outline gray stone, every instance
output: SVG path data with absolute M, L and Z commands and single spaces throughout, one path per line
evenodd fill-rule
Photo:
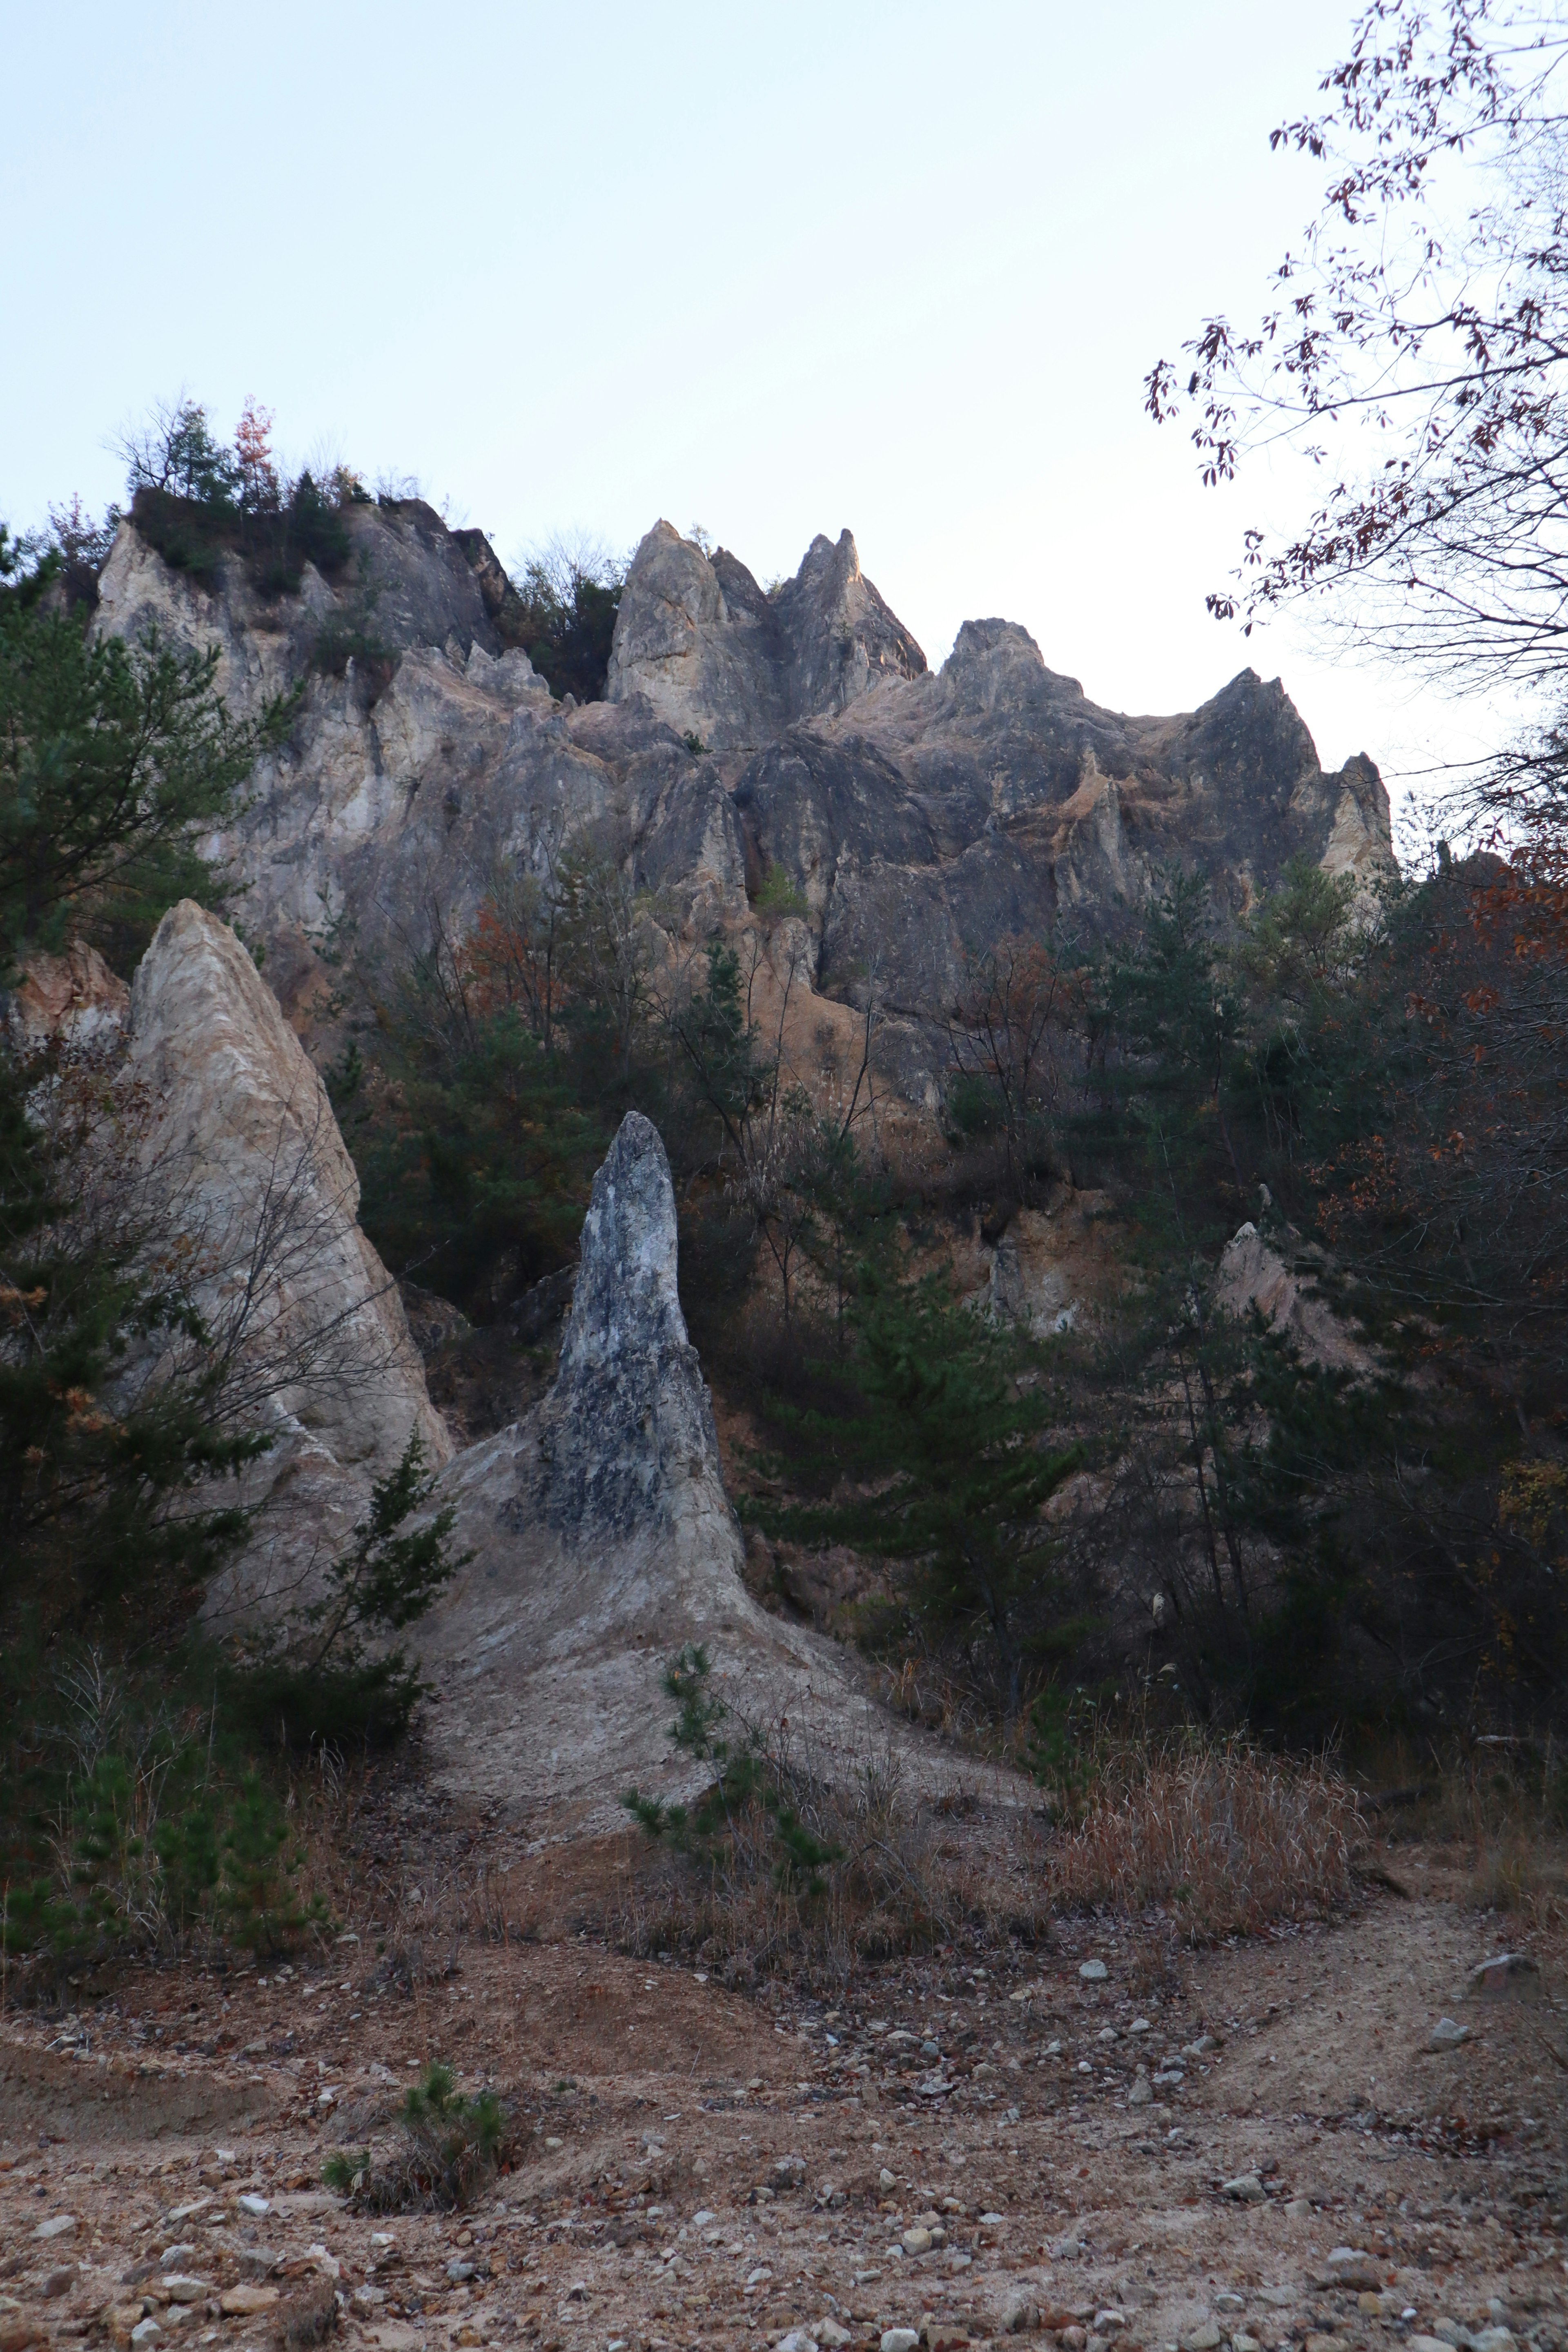
M 1200 2322 L 1184 2332 L 1179 2338 L 1180 2352 L 1216 2352 L 1224 2340 L 1222 2331 L 1215 2321 L 1211 2318 Z
M 1520 1953 L 1504 1953 L 1487 1959 L 1471 1971 L 1468 1986 L 1472 1995 L 1493 1999 L 1510 1995 L 1532 1997 L 1539 1991 L 1540 1973 L 1538 1964 L 1527 1955 Z
M 1260 2180 L 1256 2173 L 1247 2173 L 1226 2180 L 1222 2187 L 1222 2195 L 1234 2201 L 1244 2203 L 1258 2203 L 1266 2200 L 1266 2192 Z
M 1107 1979 L 1108 1970 L 1105 1962 L 1097 1958 L 1090 1958 L 1079 1964 L 1079 1974 L 1080 1979 L 1086 1982 L 1102 1982 Z
M 1039 2308 L 1034 2298 L 1026 2292 L 1020 2291 L 1011 2295 L 1002 2305 L 998 2317 L 998 2331 L 1006 2334 L 1032 2333 L 1037 2328 L 1039 2321 Z
M 1442 2051 L 1455 2048 L 1470 2040 L 1470 2029 L 1447 2017 L 1441 2017 L 1432 2029 L 1428 2037 L 1427 2048 L 1436 2051 Z
M 879 2339 L 880 2352 L 919 2352 L 920 2337 L 917 2330 L 908 2326 L 893 2326 L 883 2331 Z
M 1384 2284 L 1383 2273 L 1377 2262 L 1366 2251 L 1340 2247 L 1331 2251 L 1314 2282 L 1321 2287 L 1364 2291 L 1379 2290 Z

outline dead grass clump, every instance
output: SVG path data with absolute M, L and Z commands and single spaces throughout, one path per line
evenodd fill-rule
M 1293 1765 L 1234 1744 L 1201 1752 L 1153 1757 L 1117 1788 L 1103 1779 L 1079 1824 L 1057 1842 L 1048 1866 L 1054 1902 L 1066 1908 L 1109 1907 L 1132 1914 L 1158 1907 L 1173 1913 L 1187 1941 L 1203 1942 L 1259 1930 L 1276 1919 L 1321 1916 L 1346 1899 L 1354 1889 L 1350 1856 L 1357 1822 L 1354 1792 L 1326 1767 Z
M 855 1752 L 817 1740 L 808 1721 L 760 1728 L 731 1717 L 723 1748 L 710 1738 L 699 1748 L 705 1765 L 720 1767 L 712 1784 L 690 1809 L 636 1805 L 650 1841 L 605 1925 L 612 1942 L 639 1958 L 674 1951 L 695 1958 L 738 1987 L 784 1968 L 843 1983 L 860 1964 L 882 1962 L 952 1939 L 991 1911 L 1018 1907 L 1016 1886 L 996 1896 L 973 1840 L 956 1838 L 951 1816 L 921 1801 L 895 1748 L 869 1732 Z

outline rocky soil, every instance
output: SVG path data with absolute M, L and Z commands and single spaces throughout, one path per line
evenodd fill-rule
M 139 1968 L 76 1992 L 71 2011 L 5 2015 L 0 2042 L 0 2344 L 302 2346 L 326 2329 L 383 2352 L 514 2341 L 578 2352 L 713 2344 L 865 2346 L 1001 2337 L 1103 2352 L 1113 2344 L 1198 2352 L 1345 2352 L 1409 2340 L 1422 2352 L 1555 2352 L 1565 2340 L 1562 2083 L 1568 1988 L 1554 1943 L 1489 1996 L 1469 1971 L 1508 1944 L 1501 1922 L 1466 1907 L 1455 1856 L 1418 1847 L 1392 1859 L 1404 1895 L 1381 1888 L 1348 1918 L 1200 1955 L 1178 1951 L 1153 1925 L 1063 1922 L 1039 1948 L 952 1948 L 821 1990 L 775 1985 L 748 1996 L 680 1958 L 630 1958 L 583 1926 L 641 1865 L 625 1838 L 543 1847 L 407 1790 L 386 1820 L 362 1817 L 359 1924 L 283 1966 Z M 437 2056 L 505 2095 L 515 2160 L 469 2211 L 359 2214 L 320 2184 L 332 2146 L 391 2147 L 398 2091 Z M 462 1925 L 417 1933 L 458 1882 L 479 1889 Z

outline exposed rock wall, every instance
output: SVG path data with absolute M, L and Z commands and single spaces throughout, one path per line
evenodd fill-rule
M 268 975 L 296 1027 L 319 1034 L 335 991 L 327 941 L 350 938 L 369 966 L 467 930 L 500 870 L 543 872 L 563 849 L 591 839 L 657 901 L 663 925 L 689 943 L 745 925 L 762 879 L 777 866 L 802 894 L 797 989 L 853 1005 L 872 982 L 898 1017 L 884 1033 L 884 1069 L 913 1104 L 930 1098 L 942 1053 L 933 1021 L 951 1002 L 969 957 L 1007 934 L 1092 933 L 1126 922 L 1167 862 L 1203 866 L 1223 904 L 1243 910 L 1296 854 L 1366 881 L 1391 860 L 1388 801 L 1370 760 L 1328 774 L 1283 688 L 1246 670 L 1195 712 L 1158 719 L 1110 713 L 1047 666 L 1025 629 L 999 619 L 967 622 L 937 675 L 860 570 L 852 538 L 814 541 L 795 578 L 765 593 L 732 554 L 705 552 L 660 522 L 638 547 L 619 611 L 605 701 L 567 710 L 494 631 L 505 579 L 481 533 L 450 534 L 427 507 L 352 508 L 350 565 L 330 583 L 308 569 L 299 596 L 262 600 L 233 562 L 210 590 L 167 568 L 126 522 L 106 568 L 100 625 L 220 648 L 222 683 L 237 710 L 290 687 L 300 696 L 289 743 L 258 767 L 252 806 L 216 846 L 247 882 L 246 921 L 267 946 Z M 376 663 L 330 656 L 355 633 L 384 648 Z

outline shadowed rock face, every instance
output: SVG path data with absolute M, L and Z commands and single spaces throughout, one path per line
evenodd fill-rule
M 1046 664 L 1026 630 L 999 618 L 968 622 L 936 675 L 861 571 L 851 537 L 815 540 L 795 578 L 767 594 L 732 554 L 705 552 L 660 522 L 637 549 L 619 613 L 605 701 L 565 711 L 519 651 L 499 654 L 491 616 L 503 593 L 500 568 L 481 533 L 449 534 L 431 509 L 412 504 L 350 509 L 353 562 L 331 584 L 308 570 L 300 595 L 262 603 L 235 565 L 209 590 L 168 569 L 126 522 L 103 576 L 100 625 L 221 650 L 221 687 L 239 712 L 293 685 L 302 696 L 289 745 L 258 765 L 250 808 L 219 845 L 247 885 L 247 922 L 267 946 L 267 972 L 292 1022 L 309 1035 L 334 985 L 321 952 L 328 924 L 351 926 L 362 954 L 404 957 L 471 927 L 498 867 L 540 871 L 563 848 L 591 840 L 620 862 L 689 943 L 742 925 L 769 868 L 781 867 L 805 900 L 804 984 L 853 1003 L 871 982 L 901 1019 L 884 1031 L 887 1072 L 913 1101 L 928 1097 L 940 1048 L 930 1023 L 953 1000 L 968 957 L 1007 935 L 1096 934 L 1127 922 L 1170 862 L 1205 869 L 1222 906 L 1242 911 L 1296 854 L 1364 882 L 1391 860 L 1388 803 L 1374 765 L 1363 757 L 1329 774 L 1281 685 L 1244 671 L 1194 713 L 1146 718 L 1105 711 Z M 362 625 L 386 647 L 393 675 L 325 674 L 311 654 L 334 629 Z

